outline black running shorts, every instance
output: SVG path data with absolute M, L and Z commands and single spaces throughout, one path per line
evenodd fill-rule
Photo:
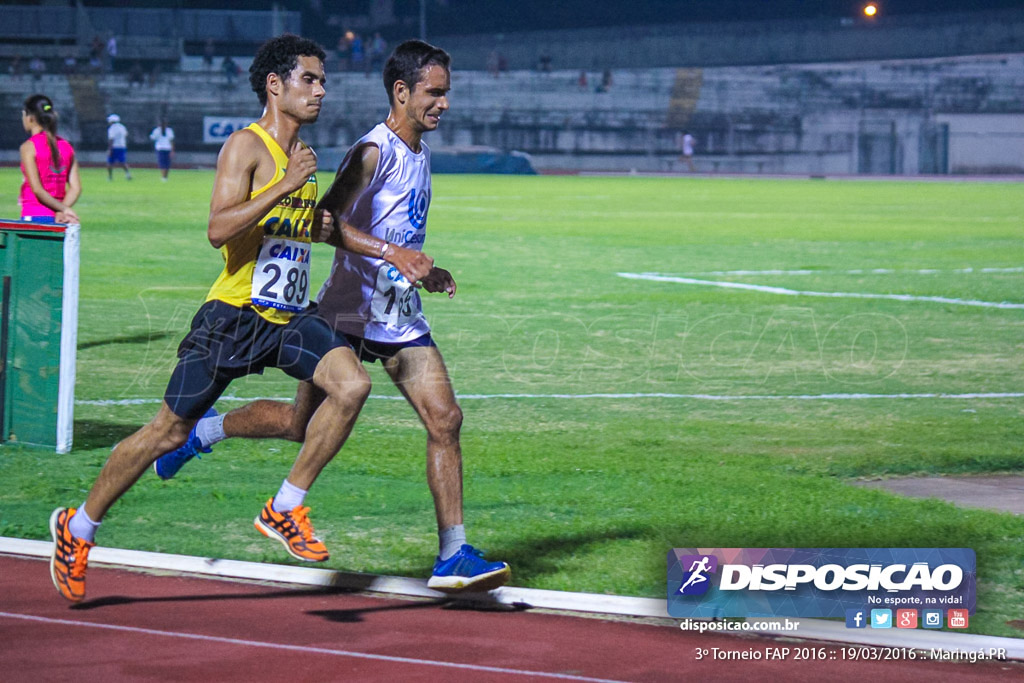
M 283 325 L 268 322 L 250 307 L 241 308 L 216 300 L 204 303 L 193 318 L 191 329 L 178 348 L 179 361 L 172 374 L 164 399 L 174 414 L 187 419 L 198 419 L 214 404 L 232 380 L 254 373 L 261 374 L 266 367 L 276 367 L 300 381 L 312 381 L 316 366 L 327 353 L 336 348 L 349 346 L 344 336 L 334 330 L 318 313 L 315 303 Z

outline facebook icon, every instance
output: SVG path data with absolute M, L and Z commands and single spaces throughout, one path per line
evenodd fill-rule
M 862 609 L 846 609 L 846 628 L 866 628 L 867 626 L 866 610 Z

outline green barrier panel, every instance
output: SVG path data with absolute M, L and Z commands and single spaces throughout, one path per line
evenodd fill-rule
M 0 219 L 0 290 L 3 318 L 0 327 L 0 441 L 49 447 L 63 453 L 71 449 L 74 398 L 75 350 L 77 339 L 78 257 L 79 225 L 50 225 Z

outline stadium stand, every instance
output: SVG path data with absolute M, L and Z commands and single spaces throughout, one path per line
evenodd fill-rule
M 555 54 L 553 70 L 514 69 L 494 75 L 459 53 L 467 37 L 457 37 L 454 51 L 453 106 L 431 143 L 436 152 L 485 149 L 492 169 L 495 151 L 529 153 L 536 168 L 554 170 L 682 171 L 678 156 L 683 130 L 696 137 L 698 170 L 709 172 L 812 174 L 1024 173 L 1024 46 L 1004 54 L 957 55 L 930 58 L 756 65 L 613 68 L 583 68 L 589 86 L 581 86 L 580 68 L 563 65 Z M 26 93 L 44 89 L 66 115 L 62 127 L 87 162 L 99 162 L 105 145 L 105 114 L 116 111 L 128 127 L 134 148 L 148 150 L 148 133 L 163 114 L 177 133 L 178 164 L 212 164 L 218 144 L 204 141 L 204 117 L 257 118 L 260 111 L 244 80 L 248 58 L 235 57 L 243 75 L 233 87 L 223 72 L 202 63 L 202 46 L 212 36 L 221 47 L 243 39 L 257 43 L 270 23 L 267 12 L 208 12 L 177 15 L 183 42 L 176 61 L 157 77 L 139 85 L 126 72 L 62 75 L 50 70 L 37 81 L 28 75 L 0 77 L 0 114 L 14 121 Z M 384 115 L 379 79 L 359 73 L 330 73 L 328 107 L 306 136 L 319 150 L 343 149 Z M 997 27 L 986 24 L 981 34 L 993 40 L 951 45 L 950 51 L 1015 44 L 1001 38 Z M 76 33 L 90 34 L 104 14 L 92 9 L 86 33 L 62 19 L 53 35 L 58 44 Z M 140 30 L 162 31 L 159 10 L 104 11 L 144 18 Z M 0 129 L 0 158 L 7 163 L 21 138 L 19 129 Z M 994 15 L 1010 27 L 1024 23 L 1024 12 L 1013 12 Z M 582 45 L 607 29 L 587 29 L 571 34 Z M 776 53 L 785 53 L 788 36 L 780 34 Z M 223 23 L 227 14 L 243 17 L 229 26 Z M 949 25 L 932 17 L 924 26 Z M 236 54 L 252 54 L 249 46 Z M 185 15 L 202 24 L 188 24 Z
M 214 39 L 217 54 L 249 54 L 269 35 L 286 31 L 301 32 L 301 18 L 297 12 L 284 12 L 96 7 L 28 6 L 8 5 L 3 8 L 3 19 L 0 23 L 0 58 L 10 59 L 19 56 L 25 63 L 36 57 L 46 60 L 47 72 L 60 74 L 64 58 L 75 57 L 84 69 L 91 58 L 92 42 L 98 37 L 105 41 L 112 36 L 116 39 L 117 55 L 112 64 L 104 64 L 106 70 L 127 72 L 135 61 L 142 61 L 147 70 L 159 62 L 169 69 L 176 69 L 182 54 L 201 54 L 208 39 Z
M 620 25 L 614 27 L 441 36 L 432 38 L 445 47 L 462 68 L 485 69 L 488 56 L 497 48 L 511 70 L 534 69 L 542 55 L 556 69 L 629 69 L 653 67 L 701 67 L 923 58 L 1024 51 L 1024 8 L 1000 10 L 885 17 L 874 21 L 830 18 L 783 19 L 767 21 L 683 22 L 673 18 L 656 25 Z

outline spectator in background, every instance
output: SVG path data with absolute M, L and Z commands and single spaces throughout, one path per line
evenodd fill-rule
M 77 73 L 77 61 L 74 56 L 68 55 L 64 60 L 63 70 L 65 75 L 72 75 Z
M 596 92 L 603 93 L 609 92 L 613 83 L 612 73 L 610 69 L 605 69 L 602 74 L 602 78 L 601 82 L 596 89 Z
M 8 72 L 14 79 L 19 79 L 23 73 L 24 69 L 20 55 L 15 55 L 8 68 Z
M 127 141 L 128 133 L 127 129 L 120 121 L 120 117 L 116 114 L 112 114 L 107 117 L 108 127 L 108 152 L 107 161 L 108 181 L 112 181 L 112 170 L 114 165 L 119 165 L 124 168 L 126 181 L 132 179 L 126 160 Z
M 145 80 L 145 76 L 141 62 L 136 59 L 131 69 L 129 76 L 129 85 L 134 86 L 140 86 L 144 84 Z
M 226 56 L 222 63 L 222 70 L 225 75 L 228 87 L 232 88 L 235 86 L 235 82 L 240 72 L 240 68 L 231 56 Z
M 29 64 L 29 70 L 33 78 L 36 82 L 40 81 L 42 76 L 46 71 L 46 67 L 45 62 L 38 56 L 32 59 Z
M 115 63 L 118 53 L 117 38 L 112 34 L 110 34 L 107 41 L 106 46 L 107 66 L 106 70 L 108 73 L 114 71 Z
M 357 33 L 353 33 L 350 42 L 350 53 L 351 67 L 353 71 L 361 71 L 364 67 L 364 62 L 365 58 L 364 45 L 361 36 Z
M 387 54 L 388 45 L 379 32 L 375 32 L 372 40 L 370 44 L 370 55 L 369 66 L 367 74 L 371 71 L 379 72 L 382 67 Z
M 499 53 L 495 48 L 488 55 L 486 67 L 489 74 L 494 78 L 498 78 L 500 71 L 499 72 L 500 57 Z
M 684 132 L 682 140 L 682 153 L 679 160 L 687 162 L 689 172 L 696 172 L 696 168 L 693 159 L 695 139 L 689 132 Z
M 215 52 L 215 44 L 213 38 L 208 38 L 205 43 L 203 57 L 203 65 L 205 70 L 209 71 L 213 71 Z
M 162 118 L 159 126 L 153 129 L 149 137 L 154 143 L 157 159 L 158 168 L 160 169 L 162 182 L 167 182 L 174 150 L 174 130 L 168 126 L 166 118 Z
M 90 48 L 89 68 L 92 73 L 99 74 L 103 69 L 103 60 L 105 52 L 104 44 L 99 35 L 95 35 L 92 40 Z
M 542 73 L 549 73 L 551 69 L 552 58 L 548 54 L 544 54 L 539 57 L 538 62 L 538 71 Z
M 19 200 L 22 220 L 41 222 L 77 223 L 80 219 L 71 208 L 81 194 L 81 186 L 78 163 L 71 145 L 57 134 L 58 115 L 50 99 L 46 95 L 36 94 L 26 99 L 22 112 L 22 123 L 25 130 L 31 136 L 19 148 L 23 178 Z
M 351 39 L 355 36 L 349 31 L 345 31 L 339 36 L 336 52 L 339 71 L 346 71 L 350 68 L 351 62 Z
M 585 70 L 581 70 L 578 77 L 577 82 L 578 89 L 581 91 L 586 91 L 588 87 L 588 78 L 587 74 Z

